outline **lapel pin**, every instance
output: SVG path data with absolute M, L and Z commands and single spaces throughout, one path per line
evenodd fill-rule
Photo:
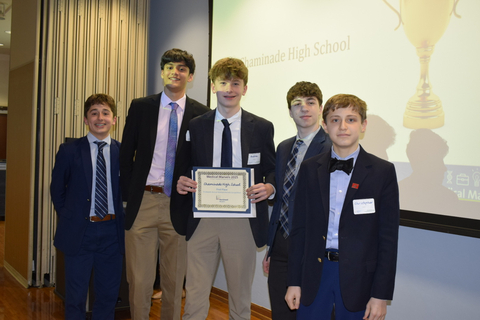
M 351 187 L 355 189 L 358 189 L 359 188 L 359 184 L 355 183 L 354 184 L 353 182 Z

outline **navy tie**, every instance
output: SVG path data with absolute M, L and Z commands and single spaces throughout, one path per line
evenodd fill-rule
M 170 116 L 169 125 L 169 130 L 167 146 L 166 158 L 164 180 L 164 193 L 170 197 L 172 188 L 173 174 L 175 163 L 175 159 L 177 140 L 178 123 L 176 111 L 178 107 L 178 103 L 172 102 L 170 104 L 172 108 Z
M 288 210 L 290 193 L 295 181 L 296 175 L 295 169 L 296 169 L 297 156 L 299 148 L 303 142 L 302 140 L 297 140 L 294 149 L 292 150 L 290 159 L 287 164 L 286 173 L 285 171 L 283 190 L 282 204 L 279 221 L 281 225 L 282 229 L 282 233 L 285 239 L 288 237 L 289 233 Z
M 230 125 L 227 119 L 222 119 L 222 122 L 224 126 L 222 137 L 221 161 L 221 167 L 232 167 L 232 138 L 231 134 Z
M 103 153 L 103 149 L 107 143 L 103 141 L 96 141 L 93 143 L 97 144 L 98 148 L 96 167 L 95 197 L 95 214 L 102 219 L 108 214 L 108 199 L 106 169 L 106 164 L 105 159 Z

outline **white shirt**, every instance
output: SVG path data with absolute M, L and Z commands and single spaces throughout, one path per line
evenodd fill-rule
M 232 167 L 242 167 L 241 140 L 241 120 L 242 108 L 236 114 L 231 117 L 227 119 L 230 124 L 230 128 L 232 137 Z M 219 112 L 217 107 L 215 115 L 214 132 L 213 157 L 213 167 L 221 167 L 222 134 L 223 134 L 224 126 L 221 120 L 225 119 Z

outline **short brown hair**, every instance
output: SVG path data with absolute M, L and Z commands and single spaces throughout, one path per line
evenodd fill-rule
M 355 95 L 347 94 L 337 94 L 328 99 L 324 106 L 323 113 L 323 118 L 326 122 L 327 115 L 332 112 L 339 108 L 345 108 L 352 107 L 353 111 L 355 111 L 359 113 L 361 117 L 362 124 L 367 117 L 367 107 L 366 103 Z
M 99 104 L 103 104 L 109 106 L 112 112 L 114 117 L 117 115 L 117 110 L 116 105 L 114 99 L 110 96 L 106 94 L 101 93 L 99 94 L 94 94 L 89 97 L 85 102 L 84 107 L 84 117 L 87 118 L 87 114 L 92 105 Z
M 245 86 L 248 81 L 248 70 L 242 60 L 235 58 L 228 57 L 218 60 L 210 70 L 208 75 L 213 83 L 218 78 L 225 79 L 229 79 L 238 78 L 243 80 Z
M 164 70 L 164 66 L 169 63 L 174 62 L 185 62 L 185 64 L 189 69 L 189 74 L 194 74 L 195 68 L 195 62 L 192 54 L 188 53 L 187 51 L 176 48 L 172 48 L 174 49 L 167 50 L 163 55 L 161 59 L 161 70 Z
M 317 98 L 320 106 L 323 102 L 323 96 L 321 91 L 318 85 L 314 83 L 303 81 L 297 83 L 290 88 L 287 94 L 287 99 L 288 109 L 291 109 L 291 103 L 295 97 L 313 97 Z

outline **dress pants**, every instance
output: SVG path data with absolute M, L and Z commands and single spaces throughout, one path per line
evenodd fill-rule
M 250 319 L 251 313 L 251 290 L 254 276 L 256 256 L 256 247 L 248 218 L 202 218 L 193 235 L 187 243 L 187 265 L 185 310 L 183 320 L 205 320 L 209 310 L 209 297 L 221 255 L 225 271 L 229 301 L 229 319 Z
M 186 244 L 185 237 L 178 234 L 171 223 L 170 214 L 170 198 L 164 194 L 153 193 L 145 191 L 139 211 L 132 227 L 125 232 L 127 279 L 129 286 L 130 311 L 133 320 L 148 320 L 151 304 L 151 297 L 153 293 L 153 287 L 156 275 L 156 268 L 158 256 L 160 253 L 160 272 L 162 295 L 161 320 L 171 320 L 180 319 L 181 315 L 182 292 L 185 275 L 186 261 Z
M 272 315 L 272 320 L 296 320 L 296 310 L 291 310 L 288 306 L 285 300 L 286 290 L 287 292 L 288 247 L 288 238 L 284 239 L 280 226 L 276 232 L 276 233 L 273 245 L 271 249 L 268 279 L 268 285 Z
M 362 320 L 366 311 L 352 312 L 348 311 L 344 306 L 343 299 L 341 295 L 339 279 L 339 262 L 330 261 L 325 257 L 323 264 L 322 274 L 320 286 L 315 299 L 311 305 L 307 306 L 300 304 L 297 314 L 297 319 L 302 320 L 302 319 L 309 320 L 313 319 L 324 320 L 330 320 L 331 318 L 332 309 L 335 305 L 335 320 Z
M 93 269 L 95 300 L 92 311 L 92 320 L 99 320 L 114 319 L 115 313 L 115 307 L 117 302 L 123 265 L 123 256 L 120 252 L 118 241 L 118 234 L 116 220 L 110 220 L 101 222 L 89 222 L 88 226 L 85 233 L 79 253 L 75 255 L 65 255 L 65 283 L 66 287 L 65 300 L 65 319 L 70 320 L 85 320 L 86 316 L 86 300 L 91 276 Z

